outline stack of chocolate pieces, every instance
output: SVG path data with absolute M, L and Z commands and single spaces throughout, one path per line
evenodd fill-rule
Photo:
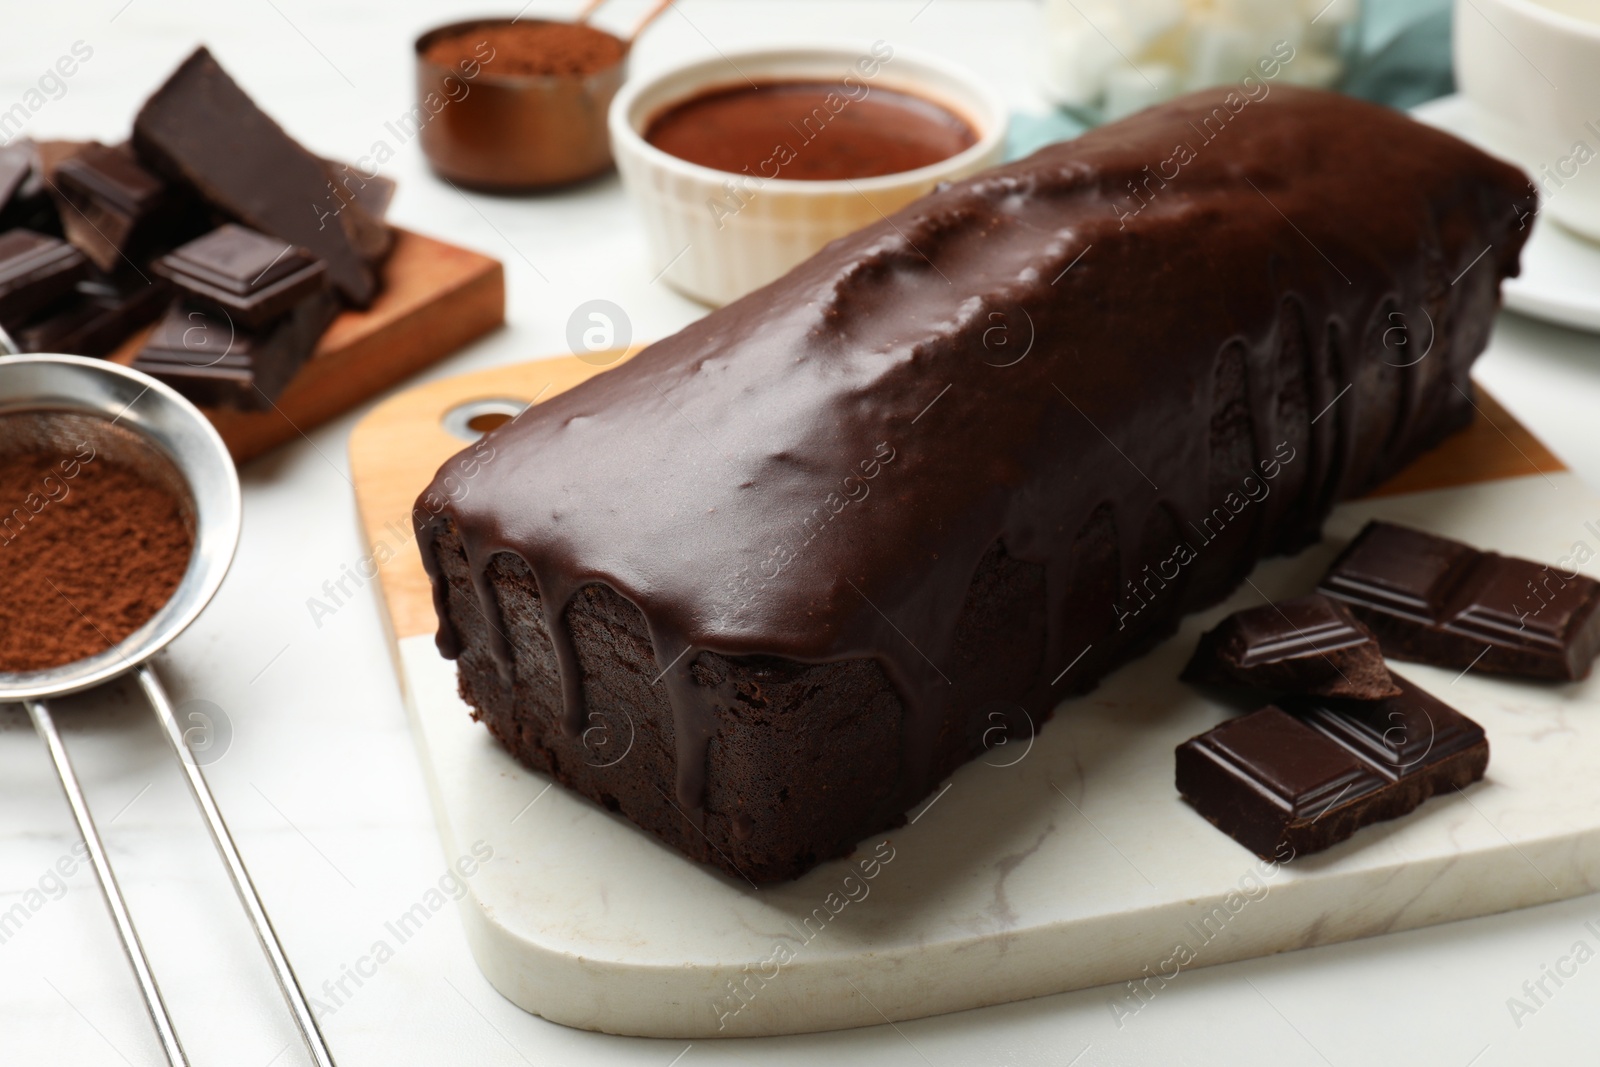
M 18 224 L 0 233 L 0 272 L 6 275 L 13 299 L 0 300 L 0 322 L 23 350 L 106 356 L 133 332 L 156 318 L 167 304 L 171 291 L 141 268 L 153 252 L 204 227 L 207 219 L 199 207 L 138 163 L 128 146 L 112 147 L 96 143 L 18 141 L 0 152 L 0 220 L 16 220 Z M 59 269 L 41 274 L 26 270 L 31 258 L 50 256 Z M 21 293 L 15 288 L 25 275 Z
M 1210 822 L 1258 855 L 1277 859 L 1319 851 L 1351 836 L 1364 825 L 1405 815 L 1436 793 L 1462 787 L 1482 777 L 1488 762 L 1488 742 L 1481 727 L 1385 667 L 1378 639 L 1341 604 L 1319 594 L 1234 613 L 1202 638 L 1182 677 L 1187 681 L 1244 686 L 1277 694 L 1276 701 L 1186 741 L 1177 748 L 1176 786 L 1185 800 Z
M 393 241 L 383 218 L 394 184 L 317 157 L 292 139 L 246 95 L 203 47 L 191 55 L 139 111 L 128 144 L 18 141 L 0 148 L 0 324 L 24 350 L 108 356 L 150 321 L 162 320 L 135 361 L 204 406 L 268 408 L 307 358 L 341 305 L 366 309 L 379 293 L 379 268 Z
M 377 268 L 390 249 L 392 235 L 335 176 L 329 164 L 304 148 L 258 108 L 203 47 L 190 56 L 140 110 L 134 122 L 133 141 L 136 151 L 160 173 L 192 190 L 226 217 L 306 249 L 325 261 L 331 281 L 348 303 L 367 308 L 378 292 Z
M 164 184 L 138 165 L 129 151 L 91 143 L 21 141 L 0 147 L 0 323 L 23 350 L 103 356 L 113 351 L 129 334 L 158 317 L 169 298 L 166 286 L 147 277 L 125 253 L 141 255 L 140 241 L 159 242 L 159 218 L 150 221 L 146 205 L 159 216 L 163 205 L 173 203 Z
M 337 313 L 337 302 L 330 289 L 326 264 L 306 250 L 235 224 L 227 224 L 157 260 L 151 269 L 171 284 L 178 295 L 134 361 L 133 366 L 166 382 L 203 405 L 251 410 L 267 410 L 313 351 L 318 338 Z
M 1203 636 L 1182 677 L 1193 682 L 1245 686 L 1277 694 L 1275 702 L 1182 743 L 1177 750 L 1177 786 L 1184 799 L 1213 824 L 1264 858 L 1315 852 L 1347 838 L 1362 826 L 1407 814 L 1434 794 L 1462 788 L 1485 774 L 1490 749 L 1482 727 L 1385 667 L 1384 655 L 1449 668 L 1563 681 L 1585 678 L 1600 648 L 1600 583 L 1566 570 L 1480 550 L 1456 541 L 1390 523 L 1371 522 L 1336 560 L 1314 595 L 1235 613 Z

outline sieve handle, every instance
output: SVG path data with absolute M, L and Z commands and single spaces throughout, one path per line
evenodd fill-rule
M 26 701 L 26 707 L 37 732 L 46 745 L 86 847 L 105 899 L 168 1061 L 174 1067 L 186 1067 L 188 1063 L 110 864 L 78 780 L 47 705 L 40 701 Z
M 180 763 L 193 795 L 269 963 L 316 1067 L 334 1067 L 333 1061 L 292 968 L 198 764 L 191 753 L 167 693 L 152 666 L 147 664 L 138 669 L 138 679 Z
M 3 326 L 0 326 L 0 356 L 15 355 L 20 353 L 20 349 L 11 337 L 6 331 Z

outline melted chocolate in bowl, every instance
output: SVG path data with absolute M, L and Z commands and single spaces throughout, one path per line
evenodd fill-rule
M 730 173 L 744 173 L 765 179 L 820 180 L 859 179 L 910 171 L 948 159 L 976 143 L 977 134 L 969 123 L 949 109 L 913 94 L 880 87 L 827 81 L 776 81 L 711 90 L 670 107 L 649 121 L 643 137 L 653 146 L 686 161 Z

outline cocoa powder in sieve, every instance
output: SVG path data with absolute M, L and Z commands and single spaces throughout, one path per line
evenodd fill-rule
M 167 489 L 83 445 L 74 456 L 53 452 L 0 453 L 0 672 L 48 669 L 91 656 L 121 641 L 156 614 L 178 588 L 193 550 L 193 538 L 180 501 Z
M 492 74 L 522 76 L 588 75 L 617 64 L 627 48 L 621 39 L 585 24 L 532 21 L 478 26 L 434 41 L 426 50 L 426 59 L 440 66 L 451 67 L 466 63 L 481 63 L 483 71 Z

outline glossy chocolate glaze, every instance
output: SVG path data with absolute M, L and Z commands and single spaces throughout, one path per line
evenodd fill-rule
M 1045 569 L 1049 634 L 1038 678 L 993 680 L 1041 713 L 1170 631 L 1182 613 L 1222 597 L 1262 554 L 1307 544 L 1335 500 L 1370 487 L 1470 417 L 1468 367 L 1488 337 L 1500 279 L 1516 270 L 1525 177 L 1467 145 L 1389 110 L 1329 94 L 1275 86 L 1253 103 L 1226 88 L 1193 95 L 931 194 L 883 222 L 837 241 L 778 281 L 704 318 L 617 368 L 545 401 L 490 436 L 494 451 L 463 495 L 443 470 L 419 503 L 419 543 L 434 584 L 442 653 L 459 655 L 432 543 L 445 522 L 459 529 L 486 619 L 499 618 L 486 567 L 499 552 L 521 556 L 535 575 L 562 676 L 567 731 L 584 725 L 581 680 L 561 611 L 579 587 L 603 582 L 642 610 L 674 711 L 680 802 L 699 803 L 717 690 L 698 685 L 689 668 L 700 650 L 824 663 L 865 657 L 879 662 L 907 708 L 899 785 L 888 803 L 900 811 L 927 790 L 958 615 L 978 564 L 998 538 L 1010 556 Z M 1068 596 L 1074 544 L 1115 548 L 1118 600 L 1089 603 Z M 509 682 L 514 662 L 502 636 L 491 651 Z

